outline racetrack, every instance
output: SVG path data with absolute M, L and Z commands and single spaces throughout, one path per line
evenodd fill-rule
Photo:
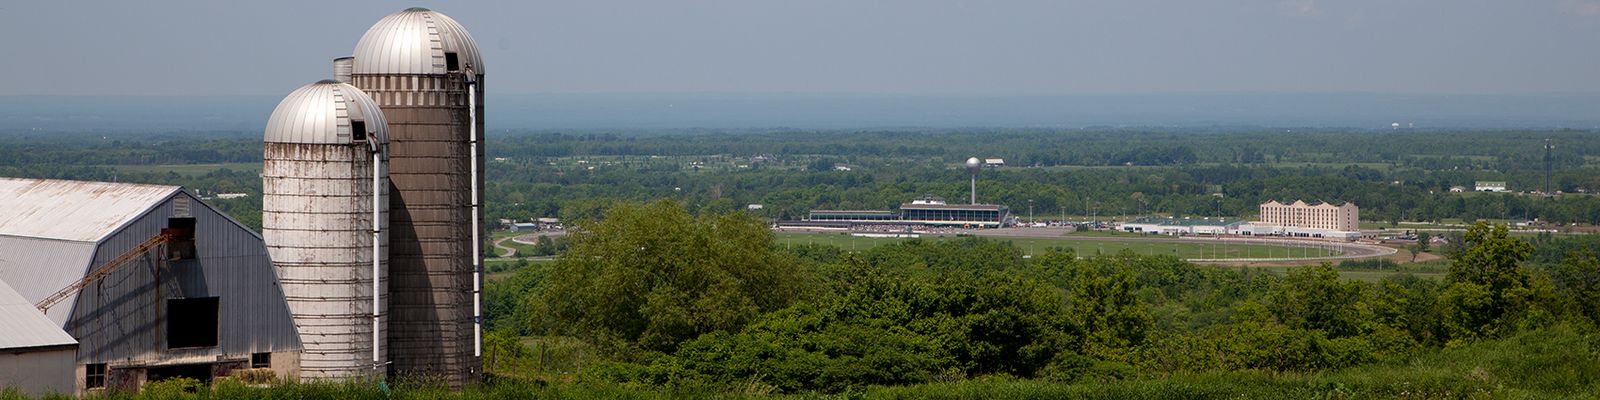
M 1245 258 L 1210 259 L 1202 258 L 1186 259 L 1190 261 L 1202 262 L 1209 261 L 1251 262 L 1304 261 L 1356 259 L 1390 256 L 1398 252 L 1395 248 L 1361 243 L 1325 240 L 1303 240 L 1279 238 L 1213 237 L 1122 236 L 1076 236 L 1071 234 L 1068 228 L 1052 227 L 1050 228 L 1008 228 L 964 231 L 961 233 L 987 237 L 1040 238 L 1092 241 L 1096 240 L 1113 241 L 1146 241 L 1170 243 L 1226 243 L 1252 245 L 1273 245 L 1291 247 L 1311 246 L 1339 251 L 1339 255 L 1316 257 Z
M 1372 258 L 1390 256 L 1397 253 L 1398 249 L 1368 244 L 1326 240 L 1301 240 L 1280 238 L 1224 237 L 1180 237 L 1131 235 L 1118 235 L 1114 236 L 1073 234 L 1070 228 L 1060 227 L 1043 228 L 1012 228 L 971 230 L 963 229 L 943 229 L 932 232 L 919 232 L 924 237 L 947 237 L 959 235 L 969 235 L 1031 242 L 1035 248 L 1043 241 L 1079 242 L 1104 242 L 1111 245 L 1141 244 L 1148 249 L 1135 252 L 1143 254 L 1151 247 L 1170 249 L 1175 245 L 1191 249 L 1185 252 L 1192 256 L 1184 259 L 1192 262 L 1259 265 L 1280 262 L 1296 262 Z M 1244 251 L 1245 257 L 1191 257 L 1195 255 L 1207 255 L 1215 250 L 1195 252 L 1195 247 L 1228 249 L 1229 244 L 1235 246 L 1231 252 L 1223 250 L 1222 254 L 1241 254 L 1240 248 L 1269 249 L 1263 255 L 1261 250 Z M 841 229 L 777 228 L 777 232 L 824 234 L 830 233 L 837 235 L 847 233 Z M 873 242 L 881 243 L 895 239 L 852 238 L 846 240 L 859 240 L 868 246 Z M 1078 254 L 1091 254 L 1080 248 Z M 1283 256 L 1275 256 L 1281 249 Z M 826 235 L 832 239 L 840 236 Z M 1026 247 L 1027 243 L 1017 243 Z

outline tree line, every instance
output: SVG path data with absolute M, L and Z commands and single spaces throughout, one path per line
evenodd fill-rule
M 948 241 L 909 240 L 857 253 L 823 245 L 778 246 L 760 220 L 741 213 L 695 215 L 678 203 L 620 204 L 572 236 L 572 248 L 548 268 L 523 268 L 515 278 L 490 283 L 486 303 L 492 336 L 571 336 L 585 341 L 606 354 L 603 361 L 586 367 L 582 379 L 665 387 L 764 385 L 777 392 L 840 392 L 871 385 L 901 385 L 1002 376 L 1058 382 L 1111 381 L 1178 372 L 1273 371 L 1322 371 L 1393 361 L 1561 324 L 1591 331 L 1600 319 L 1600 265 L 1593 252 L 1572 252 L 1555 264 L 1532 264 L 1535 244 L 1509 236 L 1505 227 L 1478 223 L 1463 233 L 1464 244 L 1441 282 L 1402 274 L 1372 283 L 1345 279 L 1329 264 L 1293 269 L 1287 274 L 1197 266 L 1169 256 L 1141 256 L 1130 253 L 1085 257 L 1062 251 L 1029 258 L 1005 241 L 972 237 Z M 500 351 L 516 352 L 514 342 L 501 341 Z

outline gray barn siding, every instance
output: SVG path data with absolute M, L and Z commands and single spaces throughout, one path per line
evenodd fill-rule
M 175 194 L 189 198 L 191 215 L 196 219 L 195 260 L 153 263 L 152 254 L 121 267 L 115 273 L 81 291 L 66 330 L 80 340 L 79 363 L 135 364 L 182 361 L 213 362 L 220 356 L 230 359 L 247 358 L 251 353 L 299 350 L 300 343 L 261 238 L 186 193 Z M 167 350 L 165 326 L 165 298 L 219 297 L 218 347 Z M 173 214 L 173 197 L 168 199 L 102 241 L 95 252 L 93 266 L 103 265 L 160 232 Z M 154 279 L 158 272 L 161 278 L 160 285 Z

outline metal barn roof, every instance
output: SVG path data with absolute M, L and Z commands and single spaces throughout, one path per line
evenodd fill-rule
M 353 74 L 447 74 L 445 53 L 456 53 L 462 68 L 470 68 L 476 74 L 483 74 L 484 66 L 476 44 L 464 27 L 446 15 L 423 8 L 410 8 L 387 16 L 372 26 L 358 42 L 353 53 L 354 59 Z
M 62 329 L 60 325 L 48 319 L 29 302 L 3 282 L 0 282 L 0 350 L 5 350 L 72 345 L 79 343 Z
M 351 85 L 330 80 L 326 80 L 303 86 L 287 95 L 279 104 L 269 119 L 265 132 L 265 142 L 276 143 L 345 144 L 352 143 L 352 121 L 363 121 L 366 134 L 380 143 L 388 143 L 387 123 L 382 112 L 374 101 L 361 90 Z
M 0 178 L 0 235 L 86 242 L 96 242 L 145 212 L 158 202 L 171 196 L 181 189 L 176 186 L 37 179 Z
M 0 281 L 11 284 L 14 291 L 27 299 L 42 299 L 83 277 L 92 263 L 98 245 L 93 242 L 80 242 L 9 236 L 0 236 Z M 69 298 L 55 307 L 50 308 L 47 317 L 59 325 L 68 319 L 75 299 Z

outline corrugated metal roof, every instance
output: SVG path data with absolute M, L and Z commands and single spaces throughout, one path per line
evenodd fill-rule
M 48 319 L 29 302 L 3 282 L 0 282 L 0 349 L 13 349 L 68 345 L 75 345 L 77 341 L 63 330 L 60 325 Z
M 97 242 L 179 190 L 176 186 L 37 179 L 0 178 L 0 235 L 78 241 Z
M 475 74 L 483 74 L 484 66 L 476 44 L 468 32 L 457 22 L 444 14 L 421 8 L 411 8 L 386 16 L 371 27 L 358 42 L 353 54 L 355 58 L 353 69 L 354 74 L 447 74 L 445 52 L 456 52 L 462 68 L 471 68 Z
M 0 281 L 11 285 L 14 290 L 30 302 L 36 302 L 82 278 L 88 269 L 97 248 L 97 243 L 9 236 L 0 236 Z M 48 317 L 60 326 L 69 318 L 77 296 L 70 296 L 49 309 Z
M 265 132 L 265 142 L 280 143 L 344 144 L 352 143 L 351 121 L 363 121 L 368 137 L 375 138 L 381 143 L 388 143 L 387 122 L 377 104 L 366 94 L 355 86 L 330 80 L 326 80 L 304 86 L 292 92 L 281 101 L 269 119 Z

